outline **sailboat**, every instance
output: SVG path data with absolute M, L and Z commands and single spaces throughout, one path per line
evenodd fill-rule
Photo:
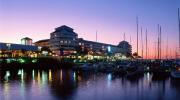
M 171 72 L 171 76 L 172 78 L 176 78 L 180 79 L 180 59 L 177 58 L 174 65 L 175 65 L 172 70 Z M 178 50 L 180 53 L 180 20 L 179 7 L 178 9 L 178 15 L 179 29 L 179 46 Z

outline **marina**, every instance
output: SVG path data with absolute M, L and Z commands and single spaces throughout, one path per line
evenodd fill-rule
M 1 100 L 15 99 L 22 100 L 35 100 L 33 99 L 44 100 L 94 100 L 92 99 L 101 100 L 108 100 L 110 99 L 117 100 L 121 99 L 126 100 L 137 100 L 141 99 L 146 100 L 179 100 L 180 90 L 180 85 L 178 80 L 173 80 L 170 76 L 166 77 L 157 77 L 152 74 L 148 72 L 144 73 L 141 77 L 129 78 L 122 76 L 115 76 L 111 73 L 103 73 L 97 72 L 99 73 L 89 72 L 83 72 L 68 70 L 61 69 L 57 70 L 33 70 L 29 71 L 21 69 L 17 70 L 7 70 L 0 74 L 0 94 Z
M 31 0 L 27 1 L 21 0 L 0 0 L 0 100 L 179 100 L 180 92 L 180 4 L 180 0 L 92 0 Z

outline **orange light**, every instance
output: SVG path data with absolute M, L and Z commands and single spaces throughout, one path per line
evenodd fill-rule
M 180 71 L 180 68 L 178 68 L 178 71 Z

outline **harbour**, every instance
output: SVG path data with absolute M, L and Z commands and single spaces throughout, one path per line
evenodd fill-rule
M 0 100 L 179 100 L 180 92 L 180 4 L 180 0 L 175 0 L 102 0 L 31 0 L 27 1 L 21 0 L 0 0 Z
M 10 70 L 12 71 L 7 70 L 0 74 L 0 96 L 2 100 L 14 99 L 23 100 L 32 100 L 37 99 L 42 100 L 94 100 L 92 99 L 101 100 L 107 100 L 111 99 L 116 100 L 122 99 L 125 100 L 141 100 L 139 99 L 148 100 L 178 100 L 179 98 L 180 88 L 179 81 L 171 79 L 169 76 L 165 77 L 156 77 L 151 73 L 147 72 L 142 75 L 142 77 L 137 77 L 132 79 L 124 76 L 115 76 L 111 73 L 104 73 L 84 72 L 61 69 L 57 70 L 33 70 L 29 71 L 21 69 L 17 70 Z

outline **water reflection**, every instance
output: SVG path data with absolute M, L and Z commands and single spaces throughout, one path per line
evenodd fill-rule
M 32 100 L 36 99 L 41 100 L 41 99 L 46 100 L 62 100 L 66 99 L 71 100 L 71 99 L 76 100 L 110 100 L 108 99 L 115 100 L 123 99 L 144 100 L 148 100 L 152 99 L 157 100 L 167 100 L 171 99 L 176 100 L 180 94 L 180 81 L 170 79 L 170 77 L 158 77 L 150 73 L 145 73 L 143 77 L 130 78 L 122 77 L 117 77 L 112 74 L 95 73 L 89 72 L 77 72 L 70 70 L 50 70 L 52 69 L 46 70 L 33 70 L 29 71 L 21 69 L 17 70 L 13 70 L 1 71 L 0 76 L 1 81 L 0 84 L 0 97 L 4 100 L 15 100 L 13 99 L 22 100 Z

